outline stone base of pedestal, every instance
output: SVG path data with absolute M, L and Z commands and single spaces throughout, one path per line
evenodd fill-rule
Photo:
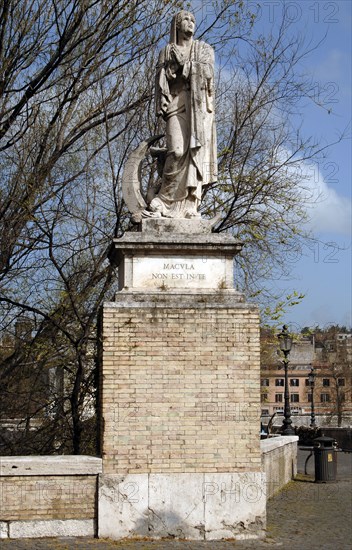
M 167 537 L 194 540 L 207 540 L 256 538 L 264 536 L 266 500 L 264 479 L 260 473 L 222 473 L 204 474 L 170 473 L 168 474 L 150 474 L 104 475 L 100 477 L 99 496 L 99 537 L 115 539 L 145 537 L 154 539 Z

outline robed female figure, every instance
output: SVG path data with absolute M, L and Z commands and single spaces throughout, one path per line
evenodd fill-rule
M 198 210 L 203 188 L 217 181 L 217 161 L 216 134 L 214 112 L 214 52 L 211 46 L 202 41 L 193 40 L 195 25 L 194 15 L 183 10 L 173 18 L 171 26 L 170 42 L 160 53 L 156 73 L 156 87 L 155 94 L 156 114 L 166 121 L 166 149 L 160 189 L 149 205 L 148 210 L 153 214 L 165 217 L 186 218 L 200 217 Z

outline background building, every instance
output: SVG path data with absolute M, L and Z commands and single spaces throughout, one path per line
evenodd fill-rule
M 312 389 L 307 377 L 313 366 L 316 374 L 314 388 L 314 405 L 316 416 L 322 415 L 332 422 L 342 425 L 344 418 L 352 414 L 352 403 L 351 394 L 352 382 L 351 378 L 352 336 L 351 332 L 340 332 L 334 328 L 324 331 L 317 331 L 313 334 L 306 334 L 300 335 L 294 340 L 289 357 L 289 383 L 291 415 L 305 415 L 309 418 L 311 410 Z M 261 367 L 261 412 L 263 416 L 283 413 L 284 403 L 284 369 L 276 337 L 273 333 L 264 329 L 261 338 L 262 342 Z

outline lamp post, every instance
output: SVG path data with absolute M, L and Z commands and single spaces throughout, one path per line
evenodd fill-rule
M 289 364 L 288 356 L 291 350 L 292 344 L 292 339 L 288 332 L 288 328 L 285 324 L 281 332 L 278 336 L 280 349 L 284 353 L 283 365 L 284 363 L 285 378 L 284 401 L 284 416 L 283 423 L 281 431 L 282 435 L 296 435 L 292 426 L 290 404 L 290 400 L 288 382 L 288 362 Z
M 315 419 L 314 402 L 314 390 L 315 380 L 316 374 L 313 365 L 308 375 L 308 377 L 309 385 L 311 389 L 311 418 L 310 427 L 316 427 Z

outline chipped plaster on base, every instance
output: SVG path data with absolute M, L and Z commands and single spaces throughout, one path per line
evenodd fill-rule
M 99 476 L 99 537 L 115 539 L 145 537 L 153 539 L 165 537 L 193 540 L 210 540 L 259 538 L 264 536 L 266 512 L 265 476 L 260 473 L 247 473 L 189 474 L 131 474 L 124 476 L 115 474 Z

